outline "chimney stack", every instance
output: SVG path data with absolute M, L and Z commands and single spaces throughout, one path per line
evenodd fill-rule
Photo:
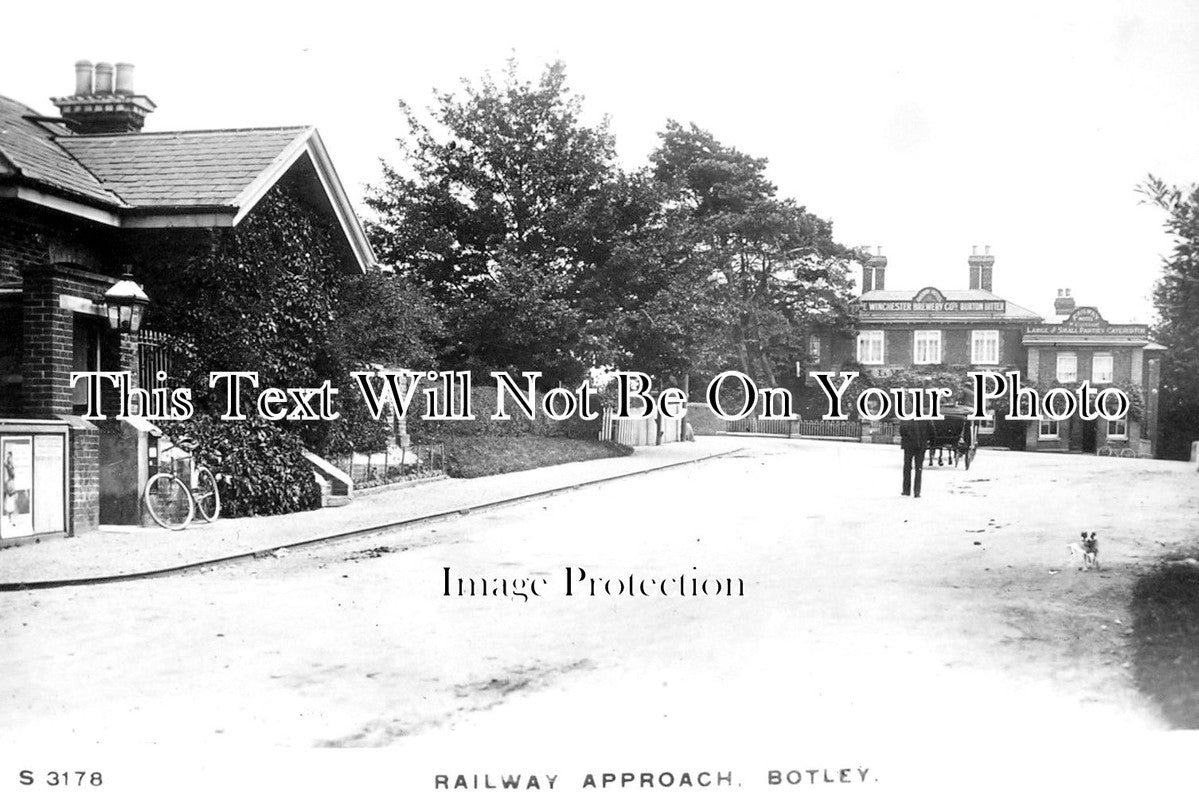
M 115 66 L 115 83 L 114 90 L 116 94 L 124 96 L 131 96 L 134 94 L 133 85 L 133 72 L 134 66 L 126 62 L 118 62 Z
M 986 245 L 984 255 L 977 254 L 977 246 L 972 247 L 972 254 L 968 257 L 969 271 L 969 289 L 980 289 L 988 292 L 992 292 L 992 275 L 995 258 L 990 253 L 990 245 Z
M 76 81 L 75 96 L 87 96 L 93 94 L 94 88 L 94 68 L 92 62 L 87 60 L 80 60 L 75 63 Z
M 870 256 L 867 249 L 867 256 L 863 266 L 862 293 L 885 289 L 885 271 L 888 261 L 886 256 L 882 255 L 882 246 L 876 246 L 876 254 Z
M 107 62 L 99 62 L 93 67 L 90 61 L 82 60 L 75 63 L 75 93 L 68 97 L 50 98 L 73 132 L 81 134 L 122 133 L 133 133 L 141 130 L 148 114 L 155 110 L 156 106 L 147 96 L 134 94 L 133 81 L 133 65 L 125 62 L 114 65 Z
M 107 62 L 98 62 L 95 68 L 95 88 L 94 93 L 97 95 L 105 95 L 113 93 L 113 77 L 114 69 L 112 64 Z
M 1058 289 L 1058 295 L 1054 302 L 1054 309 L 1055 315 L 1065 318 L 1070 316 L 1076 308 L 1075 300 L 1071 295 L 1071 291 L 1068 289 Z

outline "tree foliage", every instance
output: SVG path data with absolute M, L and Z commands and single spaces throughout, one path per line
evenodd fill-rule
M 727 365 L 735 367 L 771 387 L 806 353 L 806 335 L 816 326 L 847 327 L 850 323 L 851 280 L 849 267 L 858 254 L 834 241 L 831 224 L 789 198 L 780 197 L 776 186 L 765 177 L 766 159 L 752 157 L 720 142 L 706 130 L 669 121 L 651 160 L 653 173 L 669 194 L 671 207 L 684 212 L 684 235 L 690 244 L 692 256 L 709 272 L 709 306 L 720 309 L 715 317 L 721 328 L 721 349 Z
M 521 79 L 513 59 L 498 82 L 488 74 L 475 84 L 464 80 L 459 93 L 437 92 L 427 121 L 405 102 L 400 104 L 409 130 L 399 141 L 404 168 L 384 167 L 383 183 L 370 191 L 367 201 L 379 217 L 369 229 L 380 257 L 398 266 L 429 291 L 446 322 L 447 335 L 441 340 L 442 358 L 460 368 L 541 370 L 553 378 L 581 377 L 583 365 L 607 354 L 595 321 L 580 313 L 578 287 L 587 275 L 601 269 L 612 255 L 613 229 L 623 223 L 616 194 L 622 186 L 606 121 L 588 125 L 582 118 L 581 98 L 569 91 L 562 63 L 548 65 L 536 83 Z
M 458 92 L 437 92 L 426 115 L 401 102 L 408 131 L 399 139 L 402 161 L 394 167 L 385 164 L 382 183 L 370 192 L 368 202 L 379 217 L 369 229 L 378 252 L 429 292 L 447 323 L 438 354 L 457 368 L 539 370 L 551 380 L 575 381 L 597 365 L 639 370 L 668 379 L 735 366 L 770 386 L 806 353 L 806 334 L 816 325 L 848 325 L 849 261 L 856 255 L 834 241 L 831 224 L 779 194 L 765 174 L 766 160 L 745 155 L 697 127 L 669 121 L 648 166 L 630 172 L 619 169 L 606 119 L 590 125 L 583 119 L 581 99 L 568 89 L 562 63 L 549 64 L 535 82 L 521 79 L 512 60 L 501 77 L 462 82 Z
M 1180 458 L 1188 457 L 1190 441 L 1199 440 L 1199 186 L 1182 187 L 1169 185 L 1151 174 L 1139 189 L 1146 199 L 1166 211 L 1165 229 L 1175 240 L 1172 253 L 1163 260 L 1162 274 L 1155 286 L 1153 297 L 1159 318 L 1154 328 L 1155 339 L 1168 348 L 1162 369 L 1159 400 L 1162 456 Z

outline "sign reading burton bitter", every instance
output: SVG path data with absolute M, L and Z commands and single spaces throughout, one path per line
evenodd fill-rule
M 911 300 L 864 300 L 859 302 L 860 312 L 887 312 L 944 313 L 978 312 L 992 314 L 1003 314 L 1006 310 L 1006 301 L 1001 299 L 987 300 L 983 299 L 971 300 L 948 300 L 940 290 L 932 286 L 921 289 Z
M 907 301 L 861 301 L 859 305 L 862 311 L 949 312 L 982 312 L 1003 313 L 1006 309 L 1006 301 L 999 300 L 995 301 L 935 301 L 929 302 Z

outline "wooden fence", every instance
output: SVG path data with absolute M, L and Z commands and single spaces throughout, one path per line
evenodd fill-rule
M 659 415 L 642 419 L 613 419 L 613 409 L 605 408 L 602 414 L 599 441 L 612 441 L 632 447 L 662 444 L 680 441 L 683 435 L 683 423 L 681 419 L 668 419 Z M 658 442 L 659 426 L 660 424 L 662 439 Z

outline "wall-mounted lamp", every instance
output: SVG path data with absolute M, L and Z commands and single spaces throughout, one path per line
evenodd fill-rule
M 111 329 L 121 333 L 135 334 L 139 331 L 146 307 L 150 301 L 140 285 L 134 282 L 132 274 L 126 271 L 122 278 L 105 293 L 106 312 Z

